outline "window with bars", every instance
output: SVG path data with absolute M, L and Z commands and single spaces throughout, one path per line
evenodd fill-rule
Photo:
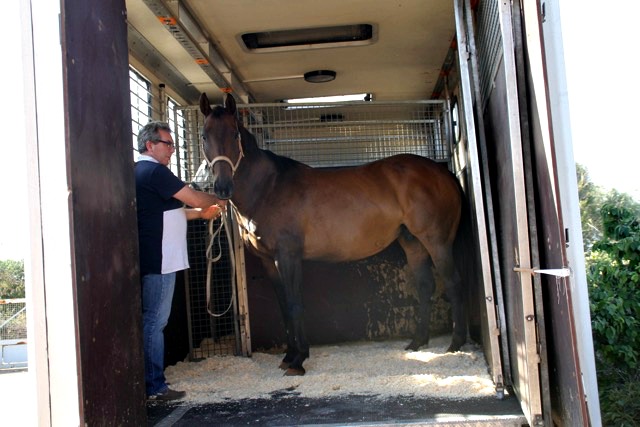
M 152 120 L 163 120 L 168 123 L 173 132 L 176 145 L 176 150 L 171 159 L 169 166 L 173 173 L 181 179 L 185 179 L 183 171 L 188 170 L 187 162 L 188 158 L 184 144 L 184 138 L 181 134 L 185 132 L 186 125 L 184 116 L 179 104 L 171 98 L 167 96 L 166 117 L 154 117 L 153 110 L 153 95 L 151 89 L 151 82 L 133 68 L 130 68 L 130 90 L 131 106 L 132 128 L 132 144 L 134 159 L 137 155 L 138 149 L 137 137 L 139 129 Z
M 132 128 L 133 133 L 132 138 L 133 149 L 135 158 L 138 149 L 137 140 L 137 136 L 139 129 L 151 120 L 152 116 L 152 104 L 151 83 L 135 70 L 130 67 L 130 90 L 131 106 Z
M 187 148 L 184 143 L 185 139 L 183 135 L 185 131 L 185 119 L 183 113 L 178 103 L 170 97 L 167 97 L 167 122 L 173 131 L 173 138 L 176 145 L 176 150 L 171 159 L 170 168 L 180 179 L 185 180 L 186 178 L 183 172 L 184 171 L 188 170 L 188 157 L 185 152 Z

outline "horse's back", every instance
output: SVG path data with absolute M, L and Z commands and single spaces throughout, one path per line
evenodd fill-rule
M 421 205 L 423 209 L 432 206 L 455 209 L 455 205 L 459 203 L 459 188 L 455 178 L 444 165 L 427 158 L 412 154 L 399 154 L 358 166 L 330 170 L 316 169 L 303 170 L 301 175 L 296 177 L 296 185 L 306 186 L 323 194 L 329 193 L 339 200 L 370 199 L 387 210 L 404 210 L 416 204 Z
M 337 261 L 365 258 L 382 250 L 398 237 L 403 225 L 412 233 L 436 236 L 440 240 L 449 240 L 453 228 L 457 227 L 460 203 L 455 178 L 444 166 L 426 158 L 409 154 L 401 154 L 359 166 L 333 169 L 320 169 L 295 167 L 282 174 L 275 183 L 270 205 L 278 214 L 269 215 L 270 228 L 280 228 L 285 233 L 299 233 L 303 236 L 304 258 Z

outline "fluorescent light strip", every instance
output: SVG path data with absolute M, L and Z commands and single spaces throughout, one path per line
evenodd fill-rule
M 363 93 L 359 94 L 355 94 L 332 96 L 301 98 L 286 99 L 282 101 L 286 103 L 297 104 L 311 103 L 330 102 L 339 102 L 360 101 L 364 101 L 371 98 L 371 94 L 367 93 Z

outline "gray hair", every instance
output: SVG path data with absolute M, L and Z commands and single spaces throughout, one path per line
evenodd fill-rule
M 161 130 L 167 131 L 168 133 L 172 132 L 170 127 L 166 122 L 156 121 L 151 121 L 143 127 L 140 130 L 137 137 L 138 145 L 138 151 L 141 153 L 147 151 L 146 146 L 146 141 L 156 141 L 161 139 L 159 132 Z

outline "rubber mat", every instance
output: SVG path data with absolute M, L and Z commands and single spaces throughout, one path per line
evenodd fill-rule
M 200 426 L 232 426 L 251 425 L 255 426 L 356 425 L 361 426 L 372 425 L 454 425 L 458 426 L 485 425 L 506 425 L 519 426 L 527 423 L 516 398 L 510 397 L 501 400 L 494 397 L 455 401 L 451 400 L 427 398 L 397 397 L 380 399 L 372 396 L 352 396 L 328 398 L 303 398 L 287 395 L 289 396 L 274 396 L 268 399 L 249 399 L 193 406 L 187 402 L 168 404 L 156 402 L 147 404 L 148 426 L 160 427 L 173 426 L 195 427 Z

